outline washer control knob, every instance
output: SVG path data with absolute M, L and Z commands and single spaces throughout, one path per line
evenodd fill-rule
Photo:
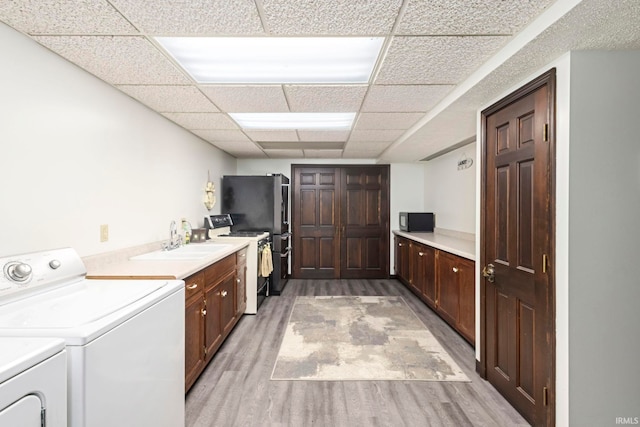
M 60 261 L 56 259 L 49 261 L 49 267 L 54 270 L 59 268 L 61 265 Z
M 32 270 L 31 266 L 25 263 L 17 262 L 7 267 L 7 271 L 9 278 L 17 282 L 24 282 L 28 280 L 31 276 Z

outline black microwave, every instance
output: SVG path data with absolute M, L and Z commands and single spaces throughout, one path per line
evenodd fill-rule
M 401 231 L 410 232 L 433 232 L 435 221 L 434 213 L 401 212 L 399 214 L 399 225 Z

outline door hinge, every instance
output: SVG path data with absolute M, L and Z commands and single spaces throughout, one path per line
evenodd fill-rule
M 543 387 L 543 391 L 542 402 L 543 406 L 547 406 L 548 404 L 548 389 L 547 387 Z
M 205 346 L 203 346 L 203 350 L 205 357 L 207 354 L 207 347 Z
M 548 124 L 544 124 L 543 131 L 543 141 L 548 142 L 549 138 L 549 126 Z
M 542 272 L 546 274 L 549 264 L 549 258 L 547 254 L 543 254 L 542 257 Z

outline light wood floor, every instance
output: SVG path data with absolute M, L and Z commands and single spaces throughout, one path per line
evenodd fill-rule
M 290 280 L 281 296 L 267 298 L 257 314 L 244 316 L 186 397 L 186 425 L 190 427 L 215 426 L 332 426 L 457 426 L 528 426 L 525 420 L 486 382 L 475 373 L 475 360 L 473 348 L 401 284 L 395 280 Z M 294 300 L 297 295 L 361 295 L 402 296 L 473 382 L 371 381 L 322 382 L 318 381 L 271 381 L 270 377 Z

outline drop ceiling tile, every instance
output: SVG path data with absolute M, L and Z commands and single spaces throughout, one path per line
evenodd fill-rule
M 96 35 L 137 34 L 138 32 L 128 21 L 105 0 L 48 0 L 12 1 L 0 1 L 0 20 L 21 31 L 33 35 L 86 35 L 91 34 Z
M 212 142 L 211 144 L 235 157 L 250 158 L 265 158 L 266 156 L 262 150 L 254 144 L 250 142 L 230 141 L 218 141 L 216 142 Z
M 388 130 L 399 129 L 406 130 L 415 124 L 419 120 L 424 117 L 424 113 L 361 113 L 358 118 L 354 130 L 390 129 Z
M 353 130 L 349 139 L 349 143 L 356 142 L 356 143 L 369 142 L 390 142 L 394 141 L 401 136 L 404 132 L 404 130 Z
M 350 132 L 348 131 L 307 131 L 299 130 L 298 133 L 301 141 L 310 142 L 343 142 L 347 140 L 349 136 Z
M 288 0 L 262 0 L 264 11 L 266 29 L 273 34 L 282 35 L 385 35 L 391 30 L 403 0 L 350 1 L 338 0 L 325 0 L 321 1 L 309 0 L 292 1 Z
M 198 136 L 207 141 L 212 143 L 225 142 L 234 142 L 232 143 L 240 142 L 253 143 L 242 131 L 238 130 L 194 130 L 193 133 Z
M 148 1 L 132 0 L 109 0 L 112 4 L 126 16 L 143 32 L 161 36 L 180 35 L 217 35 L 260 34 L 264 33 L 254 0 L 191 0 L 187 1 L 181 0 Z
M 326 150 L 304 149 L 304 158 L 342 158 L 343 149 L 336 150 Z
M 204 93 L 221 109 L 226 112 L 289 112 L 289 110 L 282 86 L 278 85 L 258 86 L 244 86 L 226 85 L 224 86 L 201 86 Z
M 307 85 L 288 85 L 284 87 L 292 112 L 354 112 L 359 110 L 368 87 L 364 85 L 334 86 Z
M 218 113 L 163 113 L 164 116 L 187 129 L 192 130 L 239 130 L 238 126 L 230 118 L 224 114 Z
M 316 149 L 320 150 L 337 149 L 342 149 L 344 145 L 344 142 L 269 142 L 263 141 L 258 144 L 264 149 L 270 150 L 271 149 Z
M 424 112 L 428 111 L 450 92 L 456 86 L 450 85 L 374 85 L 370 89 L 365 99 L 362 109 L 363 112 Z
M 276 130 L 272 131 L 264 130 L 266 131 L 258 130 L 245 130 L 245 132 L 249 137 L 255 141 L 274 142 L 295 142 L 299 141 L 298 136 L 295 130 Z
M 377 158 L 381 154 L 383 150 L 350 150 L 344 149 L 342 156 L 344 158 L 358 159 L 362 159 Z
M 344 149 L 345 153 L 355 151 L 360 152 L 364 152 L 369 151 L 378 153 L 384 150 L 390 146 L 392 142 L 350 142 L 345 145 Z
M 299 149 L 267 149 L 269 150 L 264 150 L 267 155 L 272 158 L 303 158 L 304 156 L 303 150 Z
M 120 85 L 116 87 L 156 111 L 161 112 L 217 112 L 219 111 L 211 101 L 205 96 L 194 86 L 143 85 Z
M 488 35 L 511 35 L 517 32 L 546 9 L 555 0 L 488 0 L 478 1 L 458 0 L 438 0 L 434 1 L 414 0 L 409 0 L 403 17 L 397 29 L 397 34 L 414 35 L 424 34 L 435 35 Z
M 162 53 L 143 37 L 112 36 L 35 36 L 35 40 L 67 59 L 107 82 L 113 84 L 188 84 L 192 82 L 165 57 Z
M 506 36 L 439 36 L 435 37 L 394 37 L 386 58 L 376 79 L 376 84 L 446 84 L 459 83 L 502 47 L 510 38 Z

